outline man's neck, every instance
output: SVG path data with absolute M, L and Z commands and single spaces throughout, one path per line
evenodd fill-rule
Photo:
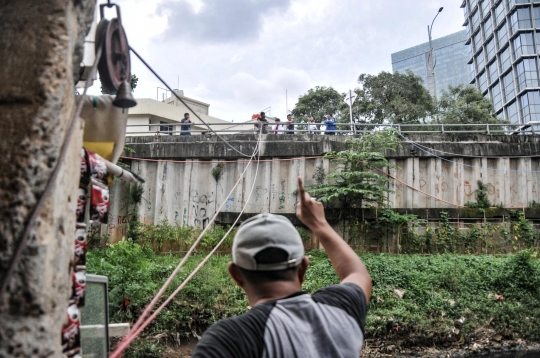
M 271 282 L 260 284 L 256 286 L 244 287 L 244 289 L 248 297 L 248 301 L 252 307 L 265 302 L 281 299 L 286 297 L 301 290 L 301 284 L 296 281 L 279 281 L 277 282 Z

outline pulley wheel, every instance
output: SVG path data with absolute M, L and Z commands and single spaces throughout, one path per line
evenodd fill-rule
M 98 69 L 102 86 L 105 92 L 109 94 L 115 94 L 124 79 L 129 81 L 131 76 L 129 47 L 126 35 L 124 30 L 117 18 L 110 20 L 102 19 L 99 24 L 96 31 L 96 52 L 99 46 L 103 46 L 103 52 L 98 65 Z

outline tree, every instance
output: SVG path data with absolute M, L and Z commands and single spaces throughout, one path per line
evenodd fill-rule
M 295 122 L 302 122 L 307 121 L 308 116 L 314 116 L 316 122 L 319 122 L 325 118 L 326 114 L 332 113 L 337 120 L 340 118 L 340 114 L 345 104 L 343 100 L 345 94 L 341 94 L 332 87 L 316 86 L 315 88 L 309 89 L 307 93 L 301 96 L 292 112 Z
M 137 86 L 139 78 L 138 80 L 138 77 L 134 74 L 132 74 L 130 80 L 130 84 L 131 86 L 133 92 Z
M 383 130 L 346 140 L 347 149 L 343 151 L 326 153 L 325 157 L 338 162 L 341 168 L 333 172 L 326 177 L 327 183 L 320 183 L 309 188 L 310 194 L 322 202 L 329 203 L 335 200 L 339 200 L 342 213 L 348 209 L 376 206 L 385 207 L 386 194 L 392 191 L 388 184 L 391 180 L 379 170 L 393 167 L 384 156 L 384 152 L 389 149 L 394 150 L 399 146 L 401 142 L 394 130 Z
M 130 83 L 132 90 L 133 92 L 137 86 L 139 78 L 134 74 L 132 74 L 130 78 Z M 103 86 L 100 87 L 102 95 L 103 94 L 108 94 L 103 87 Z
M 506 123 L 506 121 L 497 118 L 494 114 L 494 108 L 490 99 L 484 97 L 482 93 L 474 87 L 469 85 L 467 86 L 459 85 L 457 86 L 449 86 L 448 90 L 443 92 L 438 102 L 439 111 L 438 116 L 440 123 L 456 124 L 495 123 Z
M 355 91 L 359 96 L 353 107 L 353 113 L 359 114 L 362 120 L 368 123 L 419 123 L 419 121 L 431 116 L 435 109 L 435 104 L 432 97 L 423 85 L 423 80 L 419 77 L 415 75 L 409 70 L 405 73 L 396 73 L 382 72 L 377 75 L 360 74 L 358 81 L 363 86 L 362 90 L 356 89 Z

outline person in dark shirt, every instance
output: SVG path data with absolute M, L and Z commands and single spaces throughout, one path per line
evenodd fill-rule
M 181 135 L 191 135 L 191 128 L 192 122 L 191 122 L 189 113 L 185 113 L 184 116 L 184 117 L 181 121 L 182 124 L 184 124 L 180 126 L 181 128 Z
M 288 114 L 287 117 L 286 130 L 287 128 L 286 134 L 294 134 L 294 125 L 292 121 L 292 115 L 290 114 Z
M 252 308 L 245 314 L 220 321 L 208 328 L 196 346 L 193 358 L 242 358 L 347 357 L 359 357 L 364 337 L 364 329 L 372 285 L 369 273 L 359 257 L 326 221 L 323 205 L 305 192 L 302 179 L 298 178 L 300 201 L 297 207 L 297 216 L 320 240 L 342 284 L 326 287 L 310 294 L 301 290 L 309 262 L 305 256 L 301 237 L 288 219 L 282 216 L 270 214 L 260 214 L 245 221 L 239 228 L 233 242 L 232 252 L 233 260 L 228 267 L 229 273 L 237 285 L 243 289 Z
M 265 112 L 260 112 L 260 116 L 257 120 L 257 122 L 255 125 L 256 129 L 259 131 L 260 131 L 262 127 L 262 134 L 267 134 L 268 132 L 268 120 L 265 115 Z

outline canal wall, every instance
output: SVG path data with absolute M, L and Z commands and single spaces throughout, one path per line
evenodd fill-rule
M 327 174 L 339 169 L 335 163 L 322 157 L 326 152 L 346 149 L 346 136 L 284 135 L 263 135 L 259 166 L 254 162 L 248 165 L 248 160 L 230 147 L 250 155 L 257 144 L 257 135 L 229 135 L 224 137 L 230 146 L 214 136 L 163 136 L 126 138 L 132 160 L 124 159 L 136 173 L 146 179 L 142 200 L 138 207 L 139 221 L 155 224 L 165 220 L 172 224 L 204 227 L 224 202 L 220 220 L 226 222 L 247 203 L 245 213 L 250 214 L 269 212 L 293 216 L 298 202 L 296 177 L 302 176 L 308 186 L 316 183 L 322 171 Z M 421 213 L 460 208 L 467 202 L 475 201 L 474 194 L 479 180 L 488 186 L 488 195 L 491 203 L 509 208 L 525 208 L 533 201 L 540 202 L 540 156 L 540 136 L 435 135 L 429 136 L 408 136 L 399 150 L 386 152 L 386 156 L 397 169 L 388 169 L 385 173 L 392 178 L 391 189 L 395 191 L 387 197 L 388 203 L 393 208 Z M 102 232 L 111 235 L 111 240 L 116 241 L 124 236 L 129 216 L 129 184 L 117 181 L 111 189 L 111 207 L 108 225 L 102 228 Z M 228 195 L 239 177 L 241 181 L 232 194 Z

